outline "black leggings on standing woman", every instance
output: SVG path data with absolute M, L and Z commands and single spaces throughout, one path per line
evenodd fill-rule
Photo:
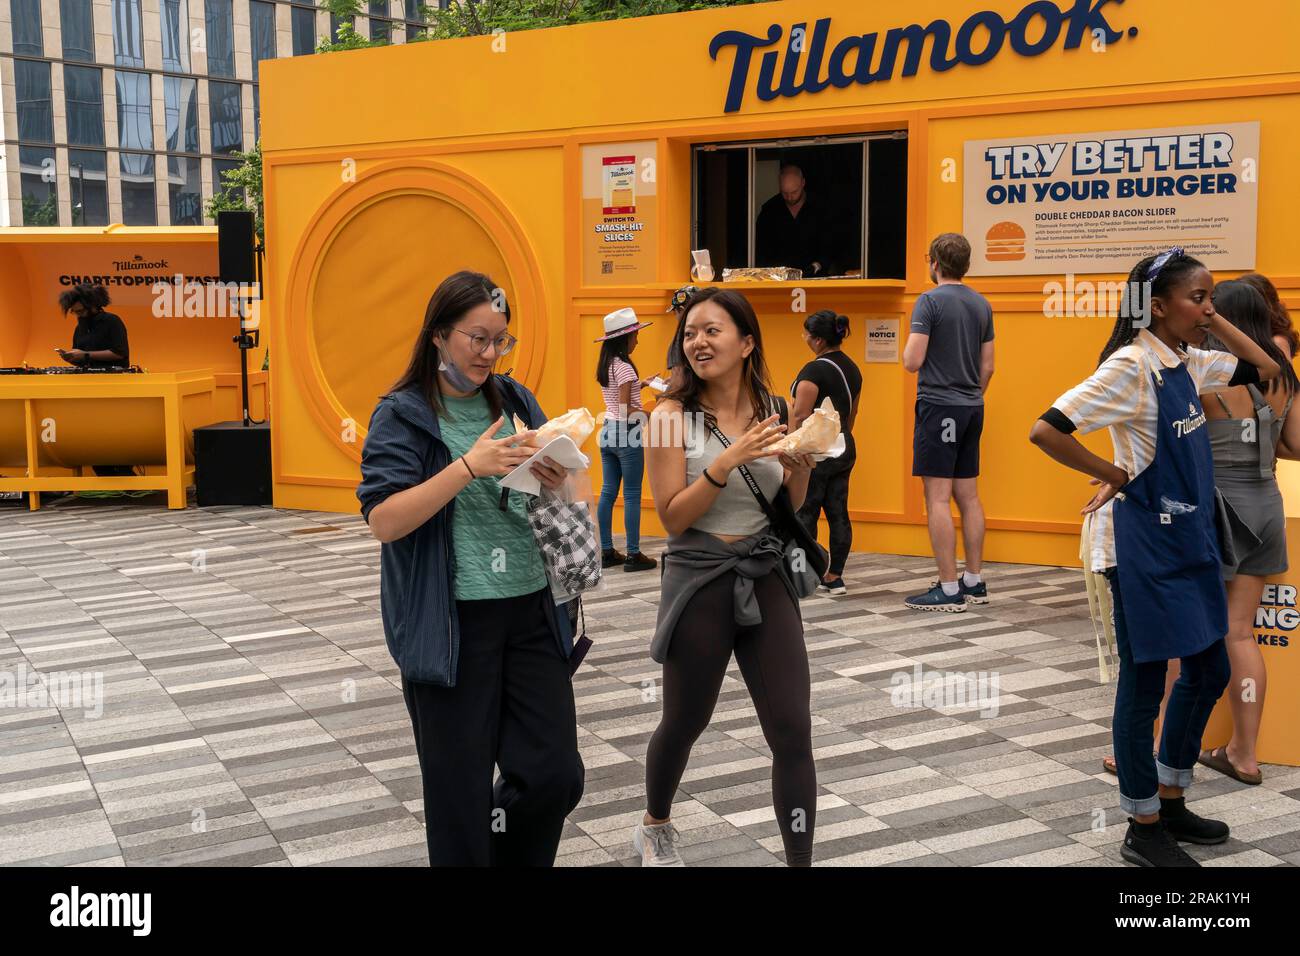
M 662 719 L 649 744 L 647 756 L 647 810 L 654 819 L 666 820 L 694 743 L 708 726 L 733 650 L 755 706 L 766 742 L 773 753 L 772 785 L 774 805 L 788 865 L 806 866 L 811 864 L 816 796 L 816 780 L 811 741 L 809 664 L 798 610 L 776 572 L 753 582 L 763 621 L 757 625 L 740 627 L 734 623 L 733 604 L 734 572 L 727 572 L 702 587 L 689 602 L 673 633 L 664 667 Z
M 797 515 L 813 538 L 817 539 L 819 514 L 825 512 L 829 529 L 829 573 L 837 577 L 842 576 L 852 544 L 852 524 L 848 510 L 849 480 L 852 464 L 842 465 L 838 461 L 832 460 L 818 465 L 812 472 L 804 501 Z M 835 464 L 835 469 L 825 469 L 826 464 Z

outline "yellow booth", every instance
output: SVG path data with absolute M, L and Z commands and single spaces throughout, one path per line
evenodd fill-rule
M 1218 0 L 815 0 L 792 0 L 668 16 L 267 61 L 260 74 L 270 299 L 286 304 L 270 318 L 279 357 L 272 400 L 274 503 L 286 507 L 352 512 L 365 426 L 377 399 L 402 371 L 430 294 L 442 277 L 465 267 L 489 273 L 510 294 L 520 346 L 504 361 L 552 414 L 581 405 L 603 408 L 594 372 L 603 314 L 627 305 L 656 323 L 642 333 L 635 358 L 643 375 L 661 371 L 674 322 L 665 312 L 672 290 L 691 279 L 692 251 L 704 253 L 718 281 L 762 265 L 756 215 L 777 190 L 781 163 L 795 161 L 832 218 L 829 277 L 740 284 L 757 309 L 776 386 L 783 391 L 810 355 L 799 334 L 806 314 L 828 307 L 850 316 L 853 331 L 844 346 L 864 374 L 849 502 L 858 550 L 929 554 L 921 481 L 910 476 L 915 380 L 899 363 L 913 302 L 927 287 L 927 241 L 940 231 L 964 231 L 975 248 L 969 284 L 992 300 L 998 367 L 987 397 L 981 492 L 988 518 L 988 560 L 1077 566 L 1080 509 L 1090 489 L 1028 444 L 1030 424 L 1063 391 L 1089 374 L 1114 321 L 1117 282 L 1148 252 L 1179 243 L 1224 279 L 1254 269 L 1271 276 L 1290 308 L 1300 307 L 1300 180 L 1292 173 L 1300 147 L 1300 6 L 1290 0 L 1255 0 L 1247 15 L 1228 15 Z M 1295 647 L 1270 647 L 1275 687 L 1300 688 Z M 643 529 L 660 531 L 647 495 Z M 1098 453 L 1109 453 L 1105 432 L 1087 439 Z M 1300 763 L 1294 734 L 1288 759 Z
M 241 323 L 229 297 L 217 293 L 217 233 L 214 227 L 131 227 L 113 225 L 102 228 L 14 228 L 0 231 L 0 463 L 0 490 L 26 490 L 32 507 L 38 507 L 40 490 L 159 489 L 168 491 L 170 507 L 185 507 L 185 488 L 193 480 L 193 428 L 216 421 L 243 419 L 238 349 L 232 341 Z M 122 317 L 128 331 L 131 363 L 143 370 L 138 374 L 74 374 L 54 350 L 70 347 L 75 318 L 61 314 L 58 295 L 82 280 L 104 285 L 112 300 L 107 309 Z M 264 348 L 250 352 L 250 414 L 264 419 L 268 408 Z M 91 466 L 143 465 L 144 474 L 114 478 L 90 476 Z

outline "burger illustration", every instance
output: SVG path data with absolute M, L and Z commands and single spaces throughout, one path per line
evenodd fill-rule
M 1011 221 L 1003 221 L 994 224 L 986 233 L 986 260 L 991 261 L 1016 261 L 1025 259 L 1025 247 L 1026 233 L 1020 225 Z

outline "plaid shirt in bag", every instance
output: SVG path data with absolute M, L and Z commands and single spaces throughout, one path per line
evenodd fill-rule
M 556 496 L 545 492 L 530 502 L 528 517 L 550 579 L 572 596 L 597 586 L 601 577 L 601 551 L 588 505 L 585 501 L 567 502 Z

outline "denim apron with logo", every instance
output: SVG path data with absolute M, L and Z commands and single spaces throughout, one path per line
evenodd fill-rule
M 1158 409 L 1155 455 L 1151 464 L 1124 487 L 1112 504 L 1118 579 L 1129 640 L 1136 663 L 1174 659 L 1198 653 L 1227 635 L 1226 595 L 1220 568 L 1220 548 L 1217 536 L 1213 460 L 1204 413 L 1187 366 L 1181 365 L 1152 372 Z

